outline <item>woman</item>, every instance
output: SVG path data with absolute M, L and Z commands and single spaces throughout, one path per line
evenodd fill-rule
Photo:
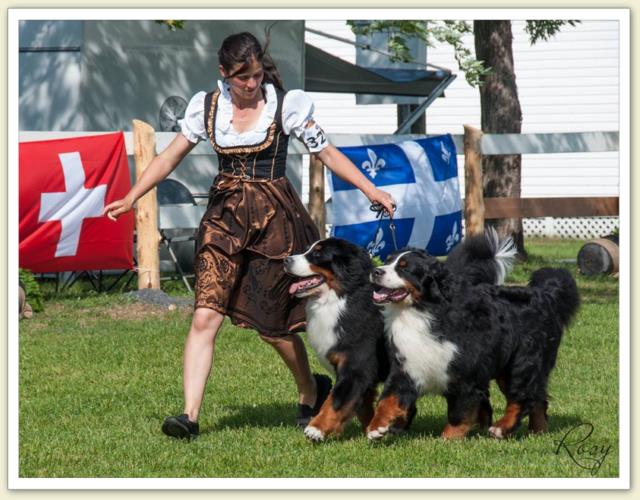
M 326 399 L 331 387 L 328 376 L 311 374 L 304 344 L 295 332 L 304 329 L 304 304 L 287 293 L 292 280 L 284 273 L 283 260 L 288 255 L 302 252 L 318 238 L 318 231 L 285 175 L 288 136 L 293 133 L 336 174 L 360 189 L 370 201 L 381 203 L 392 215 L 394 202 L 388 193 L 378 190 L 347 158 L 331 145 L 313 119 L 313 103 L 301 90 L 285 92 L 277 69 L 256 38 L 248 32 L 226 37 L 218 53 L 222 78 L 215 92 L 195 94 L 189 103 L 181 124 L 182 132 L 153 160 L 125 198 L 109 204 L 103 212 L 113 220 L 131 209 L 136 201 L 171 173 L 190 150 L 201 140 L 209 140 L 218 154 L 219 172 L 210 191 L 208 208 L 201 222 L 197 239 L 195 263 L 196 280 L 194 313 L 184 349 L 183 372 L 184 414 L 165 418 L 162 428 L 164 434 L 179 438 L 193 438 L 199 434 L 198 419 L 206 384 L 212 365 L 216 335 L 226 314 L 237 325 L 257 330 L 261 338 L 274 347 L 293 375 L 299 394 L 296 424 L 304 427 Z

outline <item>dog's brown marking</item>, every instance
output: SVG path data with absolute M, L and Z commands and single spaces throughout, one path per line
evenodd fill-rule
M 374 415 L 374 404 L 377 396 L 377 392 L 375 388 L 372 388 L 367 390 L 363 396 L 362 402 L 356 412 L 357 417 L 361 424 L 362 428 L 366 430 Z
M 512 402 L 508 402 L 507 405 L 504 416 L 494 424 L 495 427 L 499 427 L 502 431 L 503 436 L 505 437 L 512 433 L 515 429 L 519 423 L 521 412 L 521 406 L 517 403 Z
M 342 352 L 329 352 L 327 356 L 328 361 L 332 364 L 337 373 L 347 361 L 347 355 Z
M 380 428 L 390 428 L 397 420 L 401 425 L 398 427 L 403 427 L 402 423 L 406 424 L 407 416 L 407 409 L 401 407 L 397 396 L 392 394 L 392 395 L 386 397 L 380 401 L 373 417 L 367 428 L 367 432 L 374 431 Z
M 548 428 L 548 418 L 545 403 L 538 403 L 533 406 L 530 412 L 529 417 L 529 427 L 530 431 L 536 433 L 540 433 L 547 432 Z
M 320 412 L 310 421 L 309 426 L 314 427 L 322 432 L 325 438 L 331 435 L 340 435 L 345 425 L 354 415 L 354 402 L 350 401 L 340 408 L 336 410 L 333 405 L 333 395 L 330 394 L 321 408 Z
M 463 419 L 460 423 L 456 424 L 448 422 L 441 435 L 443 439 L 460 439 L 465 437 L 470 431 L 479 426 L 481 428 L 487 428 L 491 425 L 492 411 L 490 402 L 487 400 L 481 402 L 465 414 Z
M 443 439 L 462 439 L 473 429 L 477 426 L 484 427 L 489 427 L 491 424 L 491 414 L 492 412 L 489 401 L 485 402 L 481 402 L 465 414 L 461 422 L 455 424 L 448 422 L 441 434 Z
M 405 259 L 400 259 L 399 263 L 398 261 L 398 266 L 402 269 L 406 267 L 407 265 L 407 263 Z
M 333 272 L 330 270 L 311 264 L 309 267 L 314 274 L 317 274 L 323 277 L 328 287 L 336 291 L 339 296 L 342 292 L 340 285 Z
M 406 288 L 409 292 L 415 302 L 419 302 L 421 300 L 422 296 L 422 295 L 414 286 L 410 284 L 405 282 L 407 286 L 406 287 Z
M 464 438 L 473 426 L 470 422 L 464 421 L 457 425 L 447 424 L 442 432 L 441 437 L 446 440 L 460 439 Z

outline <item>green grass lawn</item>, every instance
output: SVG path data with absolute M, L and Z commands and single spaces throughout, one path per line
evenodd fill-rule
M 618 477 L 618 280 L 608 277 L 588 278 L 577 276 L 583 305 L 562 343 L 550 386 L 550 433 L 535 437 L 521 431 L 513 440 L 497 441 L 479 433 L 459 442 L 443 442 L 439 437 L 447 416 L 443 397 L 427 396 L 420 400 L 416 419 L 409 433 L 378 443 L 369 443 L 354 420 L 341 438 L 311 445 L 293 425 L 296 394 L 293 380 L 271 347 L 261 342 L 254 332 L 236 328 L 226 321 L 218 338 L 215 364 L 202 408 L 200 439 L 190 443 L 171 440 L 159 431 L 164 416 L 182 411 L 182 347 L 191 317 L 188 307 L 171 311 L 139 304 L 118 293 L 106 294 L 85 293 L 78 285 L 59 297 L 48 294 L 44 312 L 20 323 L 20 438 L 19 477 L 401 477 Z M 522 284 L 533 269 L 545 265 L 562 265 L 577 275 L 575 263 L 565 261 L 575 257 L 582 242 L 558 240 L 528 241 L 529 262 L 517 266 L 508 281 Z M 589 449 L 611 447 L 600 468 L 592 472 L 579 466 L 564 448 L 557 454 L 558 442 L 572 429 L 584 422 L 594 427 L 587 442 Z M 492 386 L 492 402 L 496 416 L 504 410 L 504 399 L 496 386 Z M 322 371 L 313 353 L 309 353 L 315 371 Z M 578 462 L 591 466 L 584 455 Z M 173 284 L 172 294 L 183 293 Z

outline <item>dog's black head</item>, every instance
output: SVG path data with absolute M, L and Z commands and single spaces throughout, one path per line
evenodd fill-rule
M 387 259 L 385 265 L 375 268 L 371 274 L 371 280 L 374 284 L 374 290 L 373 299 L 376 304 L 384 305 L 390 303 L 394 303 L 406 306 L 428 302 L 435 303 L 441 302 L 444 298 L 446 283 L 445 283 L 448 272 L 442 263 L 423 250 L 408 248 L 391 254 Z
M 333 289 L 338 295 L 348 294 L 365 286 L 369 285 L 369 275 L 373 267 L 370 258 L 362 248 L 348 241 L 337 238 L 331 238 L 315 242 L 304 254 L 293 255 L 285 259 L 284 266 L 287 273 L 300 279 L 291 285 L 289 292 L 299 297 L 314 296 Z

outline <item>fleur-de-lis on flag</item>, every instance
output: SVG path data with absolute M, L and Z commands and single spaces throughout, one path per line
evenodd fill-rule
M 382 228 L 378 228 L 374 241 L 372 241 L 368 244 L 366 249 L 368 253 L 372 256 L 374 256 L 380 252 L 384 248 L 386 244 L 383 238 L 384 234 Z
M 371 178 L 375 178 L 377 174 L 378 170 L 384 168 L 385 164 L 385 160 L 381 158 L 378 158 L 374 151 L 368 148 L 367 149 L 367 153 L 369 157 L 369 160 L 365 160 L 362 164 L 362 168 L 368 172 Z
M 451 157 L 451 152 L 445 145 L 443 141 L 440 142 L 441 156 L 443 160 L 446 164 L 449 164 Z
M 460 240 L 460 236 L 458 232 L 457 223 L 456 221 L 453 226 L 451 234 L 445 239 L 447 253 L 448 252 L 449 252 L 454 245 Z

